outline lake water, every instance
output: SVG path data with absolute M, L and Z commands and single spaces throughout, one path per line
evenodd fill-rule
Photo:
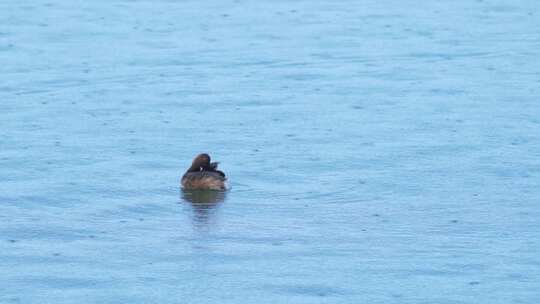
M 540 5 L 539 1 L 241 1 L 4 1 L 0 5 L 0 303 L 519 303 L 540 303 Z M 199 152 L 209 152 L 229 176 L 232 191 L 201 196 L 180 192 L 178 180 Z

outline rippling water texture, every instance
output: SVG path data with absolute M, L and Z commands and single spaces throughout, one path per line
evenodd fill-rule
M 540 303 L 540 5 L 538 1 L 373 1 L 27 1 L 3 0 L 0 9 L 0 303 L 505 303 Z M 198 152 L 209 152 L 231 179 L 232 191 L 225 193 L 180 193 L 179 178 Z

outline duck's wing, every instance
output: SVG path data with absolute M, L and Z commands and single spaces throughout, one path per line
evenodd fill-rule
M 224 173 L 218 170 L 214 171 L 201 171 L 202 178 L 213 178 L 218 179 L 223 181 L 226 180 L 225 175 Z
M 221 180 L 226 180 L 225 175 L 224 173 L 218 170 L 214 171 L 207 171 L 191 172 L 187 172 L 182 178 L 182 180 L 196 180 L 208 178 L 213 178 Z

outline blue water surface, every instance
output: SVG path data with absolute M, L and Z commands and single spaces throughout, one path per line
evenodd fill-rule
M 0 5 L 0 303 L 490 303 L 540 303 L 540 2 L 531 0 L 381 1 L 246 1 L 99 0 L 93 1 L 3 0 Z M 179 190 L 179 178 L 199 152 L 210 153 L 228 175 L 233 189 L 227 193 L 197 197 Z

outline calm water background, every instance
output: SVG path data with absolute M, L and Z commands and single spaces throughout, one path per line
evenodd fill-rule
M 28 1 L 5 0 L 0 3 L 0 303 L 540 303 L 540 5 L 538 1 Z M 209 151 L 230 177 L 233 190 L 202 205 L 178 189 L 179 178 L 196 153 Z

